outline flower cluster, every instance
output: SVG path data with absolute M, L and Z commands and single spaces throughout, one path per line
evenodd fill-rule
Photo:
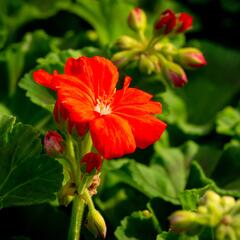
M 146 29 L 146 16 L 143 10 L 136 8 L 130 12 L 128 19 L 128 24 L 131 29 L 136 32 L 138 36 L 136 39 L 129 36 L 122 36 L 116 41 L 115 45 L 118 51 L 113 55 L 112 59 L 119 67 L 125 67 L 134 63 L 138 65 L 140 71 L 149 74 L 155 73 L 163 75 L 162 77 L 172 82 L 177 87 L 182 87 L 187 81 L 187 77 L 183 68 L 191 69 L 201 67 L 206 65 L 206 61 L 201 51 L 195 48 L 177 48 L 170 40 L 180 34 L 182 34 L 191 29 L 193 20 L 191 16 L 184 12 L 177 14 L 171 10 L 167 10 L 162 13 L 154 24 L 153 29 L 152 37 L 148 40 L 144 33 Z
M 204 227 L 212 227 L 215 231 L 215 235 L 217 240 L 231 239 L 240 239 L 240 234 L 239 230 L 240 224 L 240 200 L 236 201 L 233 197 L 227 196 L 220 197 L 219 195 L 212 191 L 207 191 L 203 197 L 200 200 L 198 208 L 194 212 L 192 211 L 180 210 L 175 212 L 170 216 L 171 230 L 178 233 L 186 233 L 191 235 L 200 233 Z

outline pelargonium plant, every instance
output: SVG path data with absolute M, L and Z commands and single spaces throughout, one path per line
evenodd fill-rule
M 80 1 L 4 1 L 0 14 L 0 69 L 1 75 L 0 92 L 0 218 L 2 225 L 0 239 L 47 239 L 90 240 L 94 239 L 141 240 L 214 240 L 240 240 L 239 170 L 240 142 L 240 110 L 238 100 L 240 89 L 238 74 L 240 63 L 237 59 L 237 52 L 200 39 L 205 33 L 204 16 L 199 16 L 194 7 L 188 9 L 188 4 L 171 1 L 157 4 L 155 0 L 145 9 L 134 6 L 142 1 L 98 1 L 92 0 Z M 26 31 L 23 41 L 16 43 Z M 230 35 L 221 32 L 221 37 Z

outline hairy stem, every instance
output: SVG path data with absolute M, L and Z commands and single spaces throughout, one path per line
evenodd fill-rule
M 82 220 L 84 209 L 84 205 L 85 205 L 84 201 L 80 196 L 76 195 L 73 201 L 72 211 L 69 230 L 68 236 L 68 240 L 80 240 L 80 234 L 81 230 Z

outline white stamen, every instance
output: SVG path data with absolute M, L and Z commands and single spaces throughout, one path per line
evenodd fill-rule
M 99 115 L 107 115 L 111 113 L 111 109 L 110 104 L 106 104 L 98 99 L 97 100 L 97 104 L 94 108 L 94 111 L 98 112 L 99 113 L 101 114 Z

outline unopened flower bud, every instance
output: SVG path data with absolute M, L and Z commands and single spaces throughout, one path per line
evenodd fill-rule
M 168 9 L 161 14 L 159 19 L 155 22 L 154 27 L 154 31 L 155 35 L 159 35 L 163 34 L 165 35 L 170 33 L 175 28 L 176 22 L 176 18 L 175 13 L 171 10 Z
M 189 68 L 195 68 L 205 66 L 207 63 L 201 51 L 197 49 L 193 48 L 185 48 L 178 50 L 177 54 L 173 57 L 184 67 Z
M 230 196 L 223 196 L 221 199 L 221 206 L 223 207 L 223 211 L 226 212 L 232 208 L 232 206 L 233 208 L 236 202 L 234 198 Z
M 105 223 L 104 219 L 100 213 L 100 212 L 95 209 L 92 210 L 90 210 L 87 216 L 87 218 L 85 224 L 85 225 L 89 231 L 93 234 L 95 238 L 100 237 L 105 240 L 107 228 Z
M 167 60 L 164 64 L 164 69 L 165 77 L 169 80 L 174 84 L 174 86 L 178 87 L 182 87 L 188 82 L 187 77 L 183 69 L 178 65 L 172 62 L 168 61 Z
M 140 71 L 144 73 L 151 74 L 153 71 L 154 73 L 155 67 L 155 66 L 153 62 L 150 58 L 150 57 L 143 54 L 140 56 L 139 63 L 139 67 Z
M 199 203 L 202 205 L 210 205 L 208 204 L 218 205 L 220 204 L 221 198 L 218 194 L 210 190 L 206 192 L 202 198 L 201 198 Z
M 144 31 L 146 27 L 146 24 L 147 20 L 145 12 L 140 8 L 135 8 L 129 13 L 128 18 L 128 25 L 133 31 L 137 32 Z
M 117 65 L 119 67 L 123 67 L 125 66 L 134 58 L 135 52 L 134 52 L 130 50 L 126 50 L 124 51 L 118 52 L 113 55 L 112 59 L 113 63 Z
M 101 155 L 91 152 L 88 152 L 90 153 L 85 154 L 82 159 L 81 162 L 81 164 L 86 164 L 86 171 L 88 174 L 93 173 L 91 172 L 95 169 L 98 173 L 99 172 L 102 165 L 102 159 Z
M 236 240 L 238 239 L 234 230 L 231 226 L 227 225 L 220 225 L 216 230 L 216 239 L 219 240 L 225 240 L 227 239 L 232 240 Z
M 59 134 L 55 131 L 48 131 L 44 138 L 44 148 L 47 154 L 52 157 L 56 157 L 62 155 L 64 151 L 64 141 L 61 135 Z
M 196 224 L 197 214 L 192 212 L 183 210 L 180 210 L 175 212 L 169 217 L 171 228 L 174 232 L 178 232 L 178 233 L 182 232 L 186 232 L 191 231 L 197 227 L 198 226 L 197 222 Z
M 184 12 L 182 13 L 180 13 L 177 19 L 177 24 L 176 31 L 177 33 L 181 33 L 186 31 L 190 29 L 192 27 L 193 17 L 188 14 Z
M 139 46 L 139 42 L 132 38 L 128 36 L 122 36 L 116 41 L 115 45 L 119 48 L 125 50 L 134 48 Z

